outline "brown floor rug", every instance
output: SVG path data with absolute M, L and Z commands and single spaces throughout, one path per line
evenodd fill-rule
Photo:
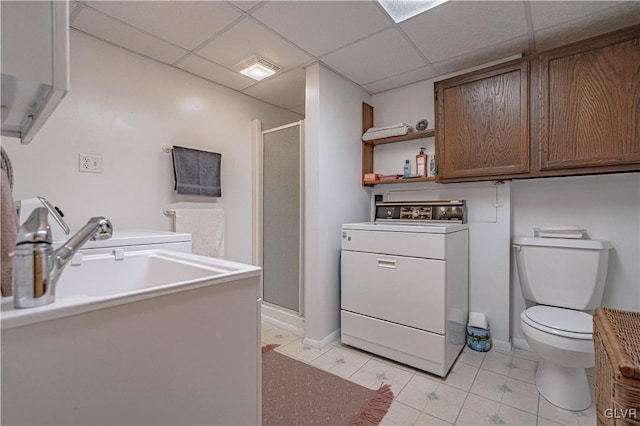
M 383 385 L 375 391 L 283 355 L 272 350 L 279 345 L 269 345 L 262 348 L 262 414 L 264 426 L 307 425 L 356 425 L 361 426 L 378 425 L 391 406 L 393 395 L 389 385 Z

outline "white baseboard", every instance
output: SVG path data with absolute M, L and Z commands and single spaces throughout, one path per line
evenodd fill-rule
M 261 319 L 265 322 L 290 332 L 298 336 L 303 337 L 305 333 L 305 325 L 304 318 L 293 313 L 281 310 L 266 303 L 262 302 L 261 310 L 262 308 Z
M 325 347 L 335 340 L 340 337 L 341 329 L 337 329 L 322 339 L 321 340 L 313 339 L 306 337 L 302 340 L 304 345 L 318 349 L 321 349 Z

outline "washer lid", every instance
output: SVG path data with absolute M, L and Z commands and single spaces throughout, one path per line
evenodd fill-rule
M 526 316 L 534 322 L 541 325 L 555 330 L 581 334 L 591 334 L 593 330 L 592 316 L 584 312 L 568 309 L 546 306 L 534 306 L 525 311 Z
M 447 223 L 433 221 L 433 224 L 427 223 L 428 221 L 424 223 L 395 223 L 401 221 L 380 222 L 375 222 L 353 223 L 342 224 L 342 230 L 384 231 L 393 232 L 431 233 L 446 234 L 468 229 L 468 225 L 451 222 Z

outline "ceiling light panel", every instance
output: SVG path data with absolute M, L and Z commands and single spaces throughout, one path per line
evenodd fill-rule
M 412 17 L 422 13 L 448 0 L 377 0 L 385 10 L 392 18 L 397 23 L 404 21 Z
M 259 81 L 274 74 L 281 69 L 280 67 L 260 57 L 255 56 L 235 66 L 235 69 L 241 73 L 255 80 Z

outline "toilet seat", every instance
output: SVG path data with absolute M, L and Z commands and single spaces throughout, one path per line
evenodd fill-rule
M 584 312 L 568 309 L 546 306 L 534 306 L 521 313 L 521 319 L 530 326 L 539 330 L 552 334 L 565 337 L 584 340 L 592 340 L 592 326 L 592 316 Z

